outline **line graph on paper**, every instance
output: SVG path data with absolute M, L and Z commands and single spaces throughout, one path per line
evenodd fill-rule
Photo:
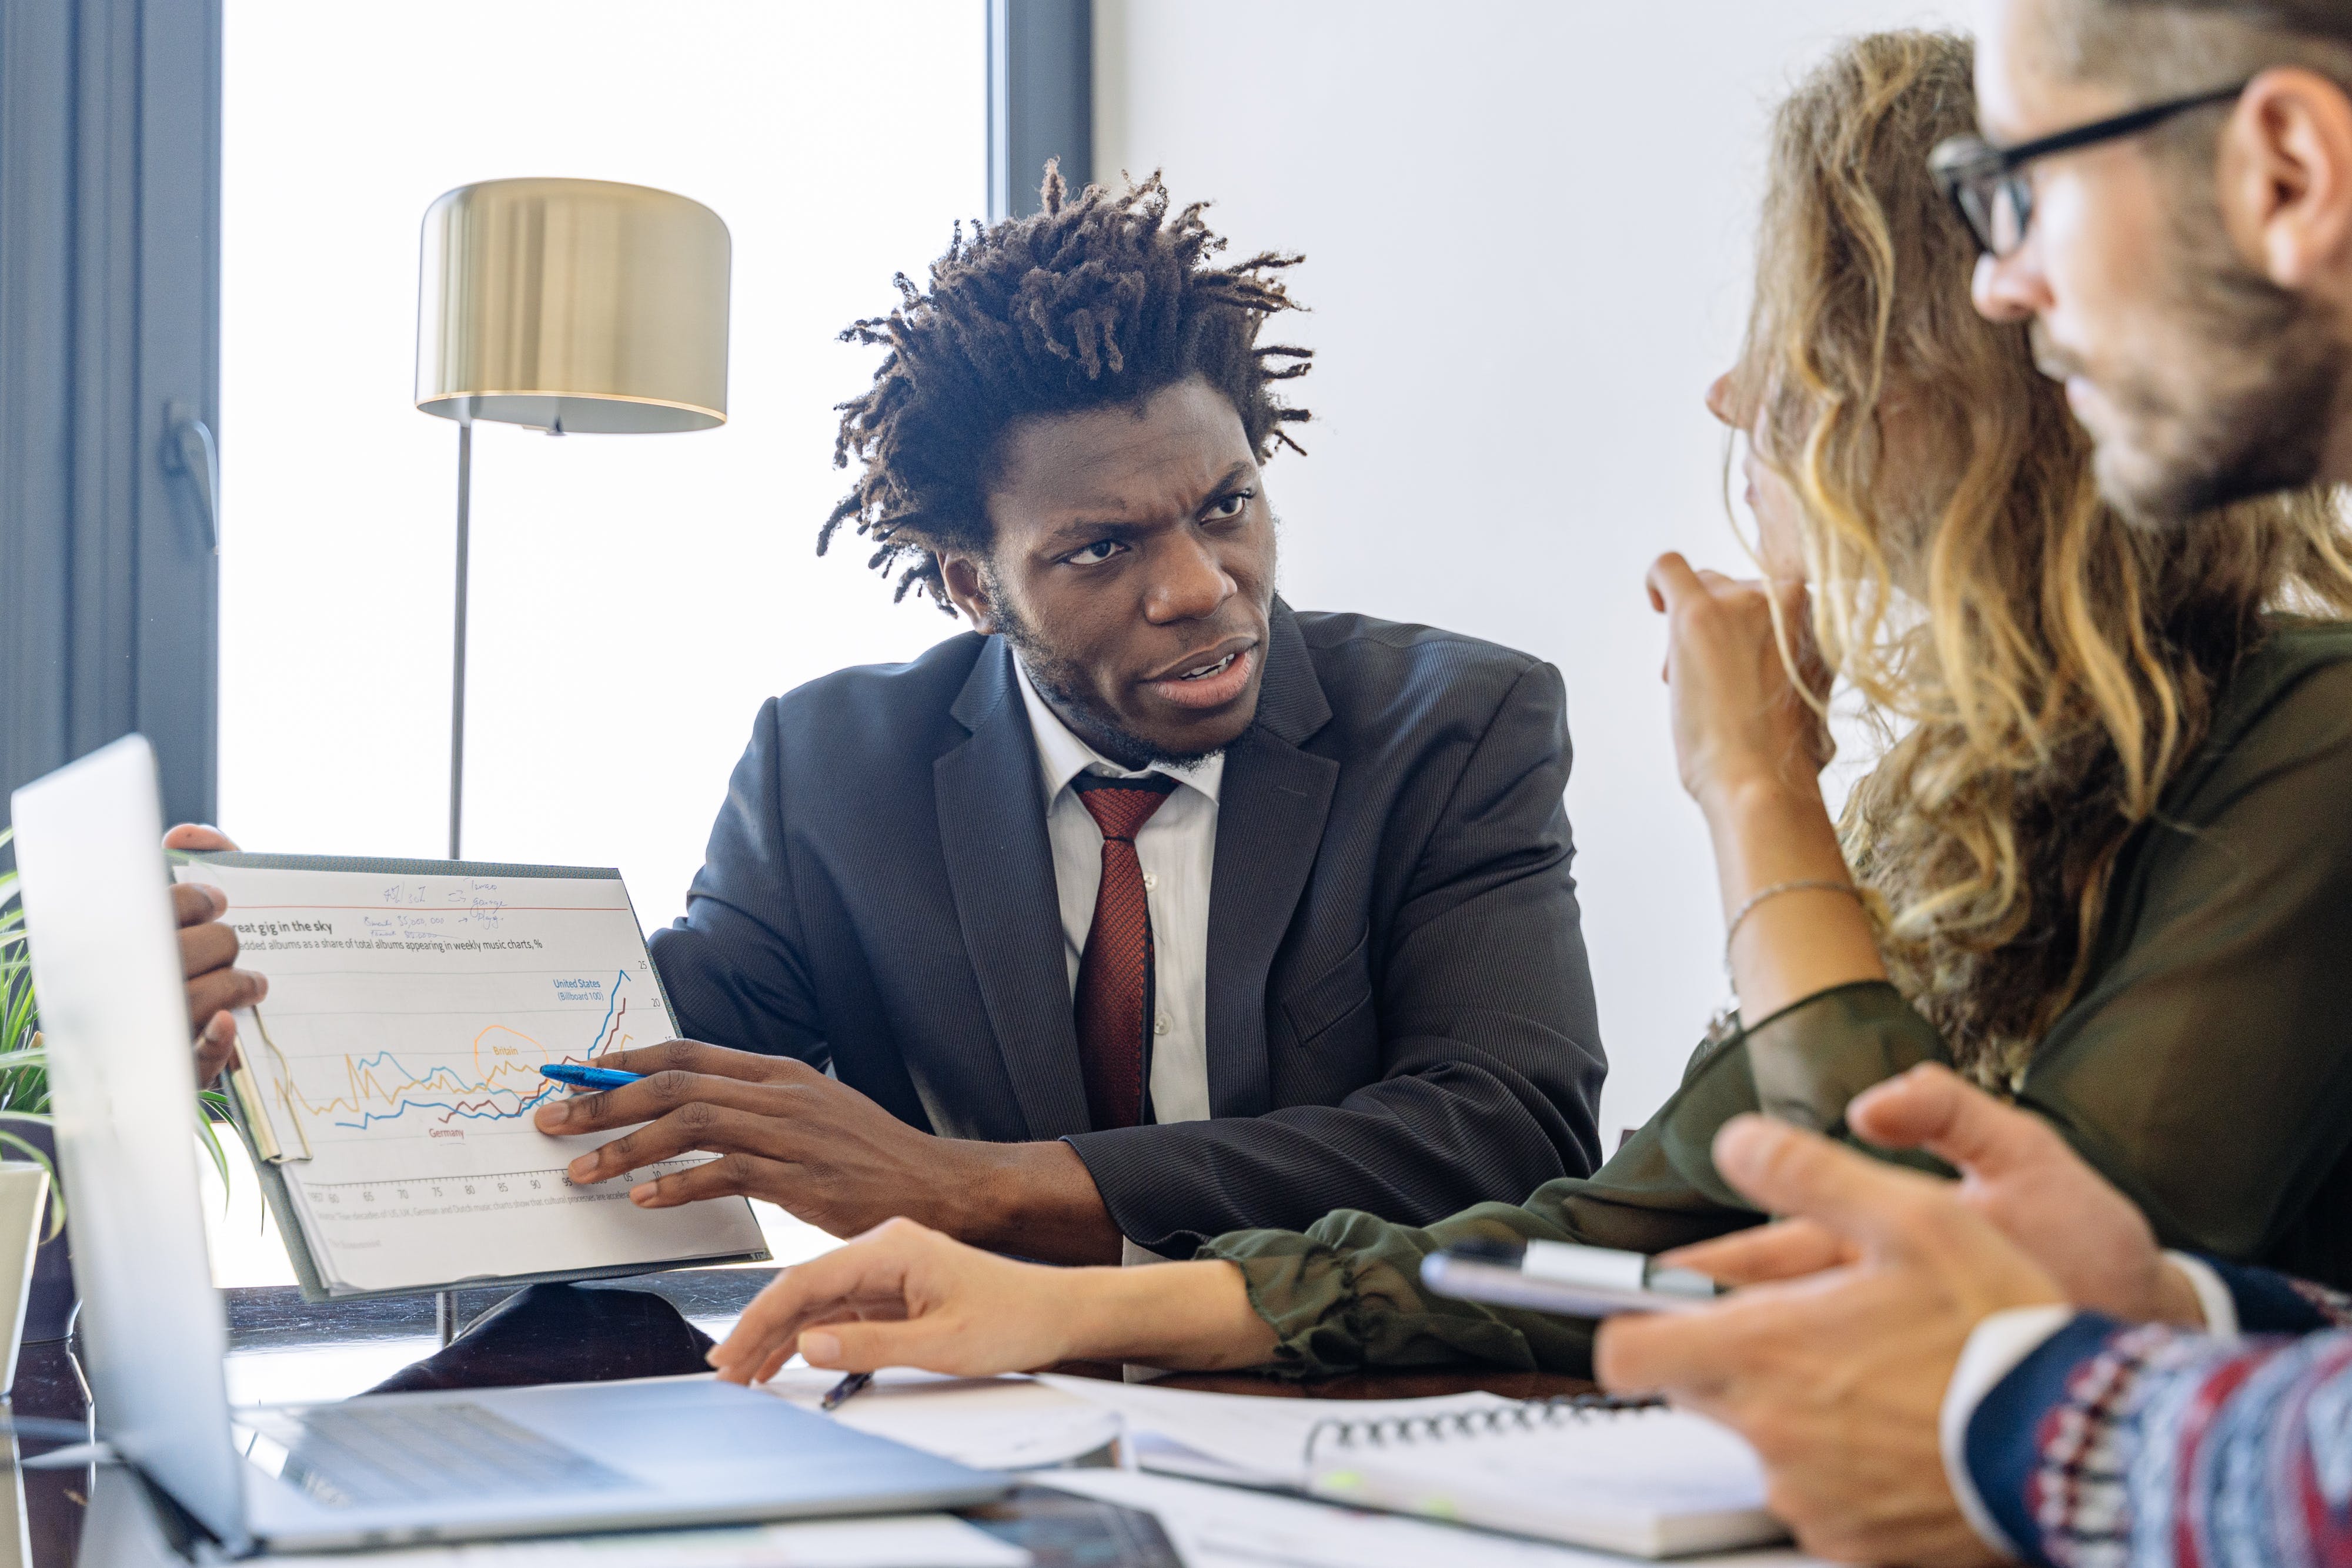
M 329 1293 L 432 1288 L 453 1281 L 765 1255 L 755 1218 L 740 1197 L 649 1210 L 629 1201 L 633 1184 L 709 1157 L 688 1153 L 586 1186 L 569 1180 L 567 1163 L 617 1134 L 551 1135 L 539 1132 L 531 1113 L 568 1091 L 540 1075 L 546 1064 L 594 1062 L 677 1033 L 634 914 L 614 873 L 227 855 L 180 869 L 222 889 L 241 946 L 239 962 L 268 977 L 268 995 L 238 1020 L 247 1112 L 267 1123 L 286 1190 Z
M 330 1008 L 262 1005 L 255 1022 L 285 1107 L 310 1145 L 346 1139 L 442 1141 L 523 1121 L 534 1108 L 565 1091 L 539 1073 L 545 1064 L 580 1063 L 670 1037 L 669 1018 L 648 978 L 620 964 L 605 974 L 535 968 L 409 968 L 398 976 L 342 971 Z

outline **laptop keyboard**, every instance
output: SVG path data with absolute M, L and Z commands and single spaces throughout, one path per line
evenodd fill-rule
M 291 1412 L 268 1433 L 254 1429 L 247 1457 L 321 1503 L 339 1508 L 520 1495 L 541 1497 L 635 1488 L 641 1483 L 577 1450 L 554 1443 L 479 1406 L 465 1402 L 379 1404 L 370 1401 Z

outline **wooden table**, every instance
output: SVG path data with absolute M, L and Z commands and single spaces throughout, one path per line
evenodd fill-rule
M 436 1350 L 432 1298 L 308 1304 L 291 1288 L 226 1290 L 230 1350 L 225 1370 L 233 1403 L 336 1400 L 359 1393 Z M 1481 1390 L 1523 1399 L 1591 1392 L 1590 1383 L 1537 1373 L 1365 1372 L 1307 1384 L 1247 1374 L 1183 1375 L 1167 1380 L 1169 1385 L 1265 1396 L 1344 1399 L 1421 1397 Z M 108 1521 L 89 1519 L 90 1471 L 17 1469 L 36 1568 L 73 1568 L 85 1531 L 103 1534 Z M 662 1294 L 705 1332 L 720 1334 L 775 1270 L 765 1268 L 682 1270 L 613 1283 Z M 12 1409 L 19 1416 L 85 1420 L 89 1408 L 74 1343 L 26 1345 L 19 1361 Z M 611 1373 L 599 1370 L 600 1346 L 570 1346 L 568 1365 L 551 1369 L 548 1381 L 590 1380 Z M 460 1291 L 459 1322 L 469 1322 L 509 1294 L 504 1291 Z M 140 1506 L 135 1489 L 117 1482 L 99 1488 L 100 1511 Z M 1122 1372 L 1116 1365 L 1069 1364 L 1055 1370 L 1118 1379 Z M 27 1441 L 21 1448 L 29 1457 L 55 1445 Z

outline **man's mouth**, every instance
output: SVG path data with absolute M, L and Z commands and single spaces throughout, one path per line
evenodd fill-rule
M 1230 666 L 1238 654 L 1230 653 L 1213 664 L 1205 664 L 1186 673 L 1176 678 L 1186 681 L 1192 681 L 1210 678 L 1221 674 Z
M 1232 643 L 1192 655 L 1164 674 L 1143 683 L 1156 695 L 1176 706 L 1195 709 L 1211 709 L 1223 706 L 1240 696 L 1246 688 L 1256 661 L 1256 643 L 1238 638 Z

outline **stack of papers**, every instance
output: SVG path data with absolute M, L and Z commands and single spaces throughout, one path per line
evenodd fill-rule
M 1162 1475 L 1106 1469 L 1060 1471 L 1048 1479 L 1056 1488 L 1154 1513 L 1191 1568 L 1625 1568 L 1623 1557 L 1383 1513 L 1367 1512 L 1265 1491 L 1247 1491 Z M 1786 1548 L 1684 1559 L 1677 1568 L 1823 1568 L 1818 1561 Z

